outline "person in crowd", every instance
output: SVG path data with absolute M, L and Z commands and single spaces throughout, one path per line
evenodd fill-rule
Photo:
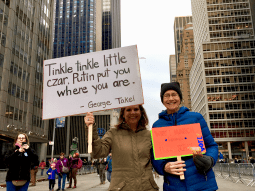
M 86 159 L 83 159 L 83 169 L 85 173 L 86 168 L 88 163 Z
M 107 169 L 107 179 L 110 183 L 111 182 L 111 178 L 112 168 L 112 153 L 108 153 L 110 154 L 108 155 L 106 160 L 107 164 L 106 171 Z
M 88 172 L 91 173 L 92 173 L 93 168 L 92 167 L 93 164 L 91 160 L 88 161 L 88 166 L 87 166 L 88 168 Z
M 39 165 L 39 167 L 41 170 L 41 176 L 43 176 L 43 173 L 46 166 L 46 162 L 45 164 L 44 160 L 42 160 Z
M 58 189 L 56 190 L 60 190 L 61 188 L 61 181 L 63 178 L 62 185 L 62 190 L 66 189 L 65 188 L 65 183 L 67 175 L 67 173 L 69 173 L 69 166 L 68 159 L 67 159 L 64 157 L 65 153 L 61 152 L 60 155 L 60 159 L 58 160 L 56 164 L 56 168 L 58 173 Z M 66 170 L 67 168 L 68 170 Z
M 99 168 L 100 182 L 100 184 L 105 184 L 105 178 L 106 180 L 105 175 L 105 170 L 107 162 L 106 163 L 106 158 L 102 158 L 100 159 L 99 160 L 99 165 L 98 163 Z
M 54 158 L 52 163 L 55 163 L 56 166 L 58 160 L 56 159 L 58 158 Z
M 39 162 L 38 157 L 34 150 L 30 148 L 29 144 L 29 140 L 28 136 L 24 133 L 20 133 L 15 137 L 14 142 L 13 149 L 10 150 L 6 153 L 4 161 L 8 169 L 6 177 L 6 190 L 9 191 L 17 191 L 19 190 L 24 191 L 28 190 L 29 183 L 30 181 L 30 177 L 31 165 L 39 166 Z
M 30 186 L 36 186 L 36 175 L 38 171 L 38 164 L 33 164 L 32 162 L 31 169 L 31 182 Z
M 69 184 L 70 183 L 69 179 L 70 181 L 70 173 L 72 170 L 70 165 L 71 165 L 72 156 L 70 153 L 68 157 L 69 169 L 69 173 L 67 173 L 67 179 L 66 183 Z
M 50 167 L 46 173 L 48 175 L 49 185 L 49 190 L 52 191 L 54 190 L 55 181 L 56 177 L 56 174 L 58 174 L 55 163 L 52 163 Z
M 115 128 L 112 128 L 106 132 L 104 136 L 100 139 L 98 136 L 96 124 L 94 122 L 94 117 L 92 112 L 88 112 L 84 120 L 87 128 L 89 125 L 93 125 L 92 152 L 92 158 L 102 158 L 107 156 L 111 150 L 112 156 L 112 176 L 109 188 L 109 190 L 136 191 L 154 191 L 159 189 L 153 177 L 150 155 L 150 149 L 152 148 L 151 141 L 150 131 L 146 129 L 148 122 L 148 117 L 142 105 L 134 105 L 121 108 L 119 119 L 119 121 Z
M 206 149 L 206 154 L 205 154 L 182 157 L 182 161 L 177 161 L 176 158 L 157 160 L 154 159 L 153 150 L 151 150 L 152 163 L 154 168 L 159 174 L 164 176 L 164 182 L 163 187 L 164 191 L 168 191 L 173 190 L 177 191 L 186 190 L 195 190 L 214 191 L 218 189 L 218 188 L 212 168 L 216 163 L 218 158 L 218 145 L 214 140 L 210 132 L 206 122 L 201 114 L 196 112 L 190 112 L 189 109 L 183 106 L 181 108 L 182 93 L 178 82 L 173 82 L 171 83 L 165 83 L 161 85 L 161 100 L 166 109 L 159 114 L 159 119 L 154 123 L 152 128 L 162 127 L 166 127 L 189 124 L 200 123 L 202 133 Z M 185 179 L 181 181 L 180 176 L 184 174 Z
M 73 157 L 72 156 L 69 164 L 70 169 L 69 174 L 69 187 L 66 188 L 72 188 L 71 185 L 72 187 L 72 179 L 74 180 L 74 184 L 73 188 L 75 188 L 77 187 L 77 177 L 76 179 L 78 168 L 79 170 L 82 166 L 82 161 L 79 157 L 79 153 L 75 153 L 74 152 Z

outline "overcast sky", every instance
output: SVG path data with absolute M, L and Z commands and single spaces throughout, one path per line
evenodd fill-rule
M 192 15 L 191 10 L 191 0 L 179 0 L 175 1 L 171 0 L 121 0 L 121 46 L 123 47 L 133 45 L 137 45 L 138 49 L 138 56 L 146 58 L 147 59 L 140 59 L 140 66 L 143 90 L 144 98 L 144 105 L 150 121 L 150 127 L 158 118 L 158 114 L 165 109 L 160 99 L 160 87 L 161 83 L 170 82 L 169 63 L 169 55 L 175 54 L 174 35 L 173 27 L 174 23 L 174 18 L 177 16 L 187 16 Z

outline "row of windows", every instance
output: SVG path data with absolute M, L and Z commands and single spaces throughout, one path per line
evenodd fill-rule
M 255 65 L 255 58 L 247 58 L 243 59 L 230 60 L 210 61 L 205 61 L 205 68 L 208 69 L 211 67 L 223 67 L 228 70 L 235 70 L 235 71 L 241 66 Z M 207 74 L 210 75 L 210 73 Z M 237 66 L 239 67 L 236 67 Z
M 211 52 L 209 53 L 204 53 L 204 59 L 215 59 L 226 58 L 230 58 L 247 57 L 251 57 L 255 56 L 255 50 L 237 50 L 233 51 L 228 51 L 221 53 L 216 52 L 218 53 Z
M 37 116 L 33 115 L 32 118 L 32 125 L 35 126 L 43 128 L 42 125 L 42 118 L 41 118 Z
M 254 137 L 255 135 L 255 130 L 241 130 L 239 131 L 227 131 L 229 132 L 223 131 L 219 132 L 211 131 L 212 136 L 215 138 L 224 138 L 239 137 Z
M 35 106 L 41 109 L 42 109 L 43 100 L 40 98 L 36 96 L 34 96 L 33 106 Z
M 208 4 L 207 9 L 207 11 L 225 10 L 240 9 L 250 8 L 249 7 L 249 3 L 243 2 L 244 3 L 240 3 L 226 4 L 217 4 L 219 5 Z
M 7 105 L 6 107 L 6 111 L 5 116 L 6 117 L 10 119 L 13 119 L 24 123 L 25 125 L 26 123 L 27 112 L 22 110 L 20 110 L 17 108 L 15 108 L 11 106 Z
M 255 118 L 255 114 L 254 110 L 252 113 L 252 111 L 246 112 L 239 112 L 235 111 L 234 113 L 220 113 L 214 114 L 210 113 L 209 116 L 209 117 L 211 120 L 218 119 L 236 119 L 240 118 L 238 119 L 243 118 Z
M 8 90 L 8 94 L 9 94 L 20 99 L 25 101 L 28 102 L 28 91 L 23 89 L 24 88 L 21 88 L 15 84 L 11 82 L 9 82 Z
M 222 50 L 226 50 L 239 49 L 246 49 L 255 48 L 255 42 L 254 40 L 250 40 L 248 41 L 244 41 L 230 42 L 220 43 L 204 44 L 203 47 L 203 51 L 218 51 L 222 52 Z
M 1 8 L 0 9 L 0 20 L 6 27 L 8 24 L 8 15 L 5 14 Z
M 227 92 L 231 92 L 246 91 L 255 91 L 255 84 L 251 84 L 243 85 L 239 84 L 238 86 L 233 85 L 232 87 L 232 85 L 227 87 L 219 87 L 207 88 L 207 93 Z
M 28 28 L 29 29 L 33 32 L 34 23 L 32 22 L 28 16 L 24 13 L 23 14 L 23 10 L 20 9 L 18 5 L 16 8 L 16 15 Z
M 226 128 L 234 128 L 249 127 L 254 127 L 255 125 L 255 120 L 244 120 L 246 121 L 242 121 L 228 122 L 212 123 L 210 123 L 210 127 L 215 129 Z
M 31 65 L 31 56 L 27 53 L 21 48 L 13 42 L 12 50 L 12 54 L 16 55 L 16 56 L 26 63 L 26 64 Z
M 19 78 L 26 82 L 27 83 L 29 83 L 30 75 L 30 73 L 25 71 L 23 68 L 23 72 L 21 67 L 20 66 L 19 68 L 17 64 L 14 64 L 14 62 L 11 62 L 10 71 L 13 75 L 18 76 L 18 78 Z
M 239 24 L 229 24 L 217 25 L 213 25 L 209 26 L 209 31 L 213 31 L 228 30 L 234 30 L 248 29 L 252 29 L 252 24 L 250 23 L 241 23 Z M 237 31 L 233 31 L 235 32 Z
M 14 30 L 14 35 L 18 37 L 24 41 L 29 48 L 32 48 L 32 38 L 29 37 L 29 34 L 26 34 L 22 29 L 22 28 L 17 25 L 15 25 Z
M 231 110 L 235 109 L 233 110 L 238 109 L 254 109 L 254 102 L 248 102 L 242 103 L 236 102 L 232 102 L 230 103 L 226 103 L 214 105 L 210 105 L 210 103 L 208 106 L 209 110 Z
M 217 17 L 231 17 L 243 15 L 242 16 L 250 15 L 250 10 L 246 9 L 241 9 L 243 10 L 224 10 L 220 12 L 216 11 L 218 12 L 209 12 L 208 14 L 208 18 L 209 20 L 214 18 Z
M 208 100 L 208 102 L 220 101 L 226 101 L 243 100 L 255 100 L 255 94 L 248 93 L 246 94 L 239 93 L 227 94 L 210 94 L 210 92 L 207 93 L 209 93 L 207 98 Z M 213 91 L 212 93 L 214 93 Z M 216 103 L 218 102 L 214 102 Z

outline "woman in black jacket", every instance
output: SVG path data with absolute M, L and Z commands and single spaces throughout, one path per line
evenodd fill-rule
M 39 162 L 37 154 L 29 147 L 29 141 L 28 136 L 24 133 L 19 133 L 14 140 L 14 148 L 7 153 L 5 157 L 5 162 L 7 166 L 8 170 L 6 178 L 6 185 L 7 191 L 15 191 L 17 190 L 22 191 L 26 191 L 28 188 L 30 180 L 30 172 L 31 166 L 32 164 L 38 166 Z

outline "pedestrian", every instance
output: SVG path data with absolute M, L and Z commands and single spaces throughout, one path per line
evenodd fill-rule
M 30 186 L 36 186 L 36 175 L 38 171 L 38 163 L 36 167 L 36 164 L 32 164 L 31 167 L 31 182 Z
M 24 191 L 28 190 L 30 179 L 31 164 L 37 165 L 39 165 L 39 162 L 38 157 L 34 150 L 30 148 L 29 144 L 29 140 L 28 136 L 24 133 L 20 133 L 15 137 L 14 141 L 13 148 L 6 153 L 4 161 L 8 169 L 6 177 L 6 190 L 9 191 Z
M 56 174 L 58 174 L 55 163 L 52 163 L 50 167 L 46 173 L 48 175 L 49 185 L 49 191 L 53 191 L 54 189 L 55 182 L 56 176 Z
M 218 189 L 218 188 L 212 168 L 218 160 L 218 145 L 214 140 L 210 132 L 206 122 L 201 114 L 196 112 L 190 112 L 188 108 L 180 105 L 182 100 L 182 93 L 178 82 L 173 82 L 171 83 L 165 83 L 161 85 L 161 100 L 166 109 L 159 114 L 159 119 L 154 123 L 152 128 L 162 127 L 166 127 L 189 124 L 200 123 L 202 134 L 206 149 L 206 154 L 197 155 L 182 157 L 182 161 L 177 161 L 176 158 L 167 159 L 159 160 L 155 160 L 152 151 L 152 163 L 157 173 L 164 176 L 164 182 L 163 187 L 164 191 L 168 191 L 173 190 L 178 191 L 185 190 L 195 190 L 214 191 Z M 185 179 L 180 181 L 180 175 L 183 175 L 184 173 Z
M 65 153 L 61 152 L 60 154 L 60 158 L 57 162 L 56 164 L 56 168 L 58 173 L 58 189 L 56 190 L 60 190 L 61 188 L 61 180 L 63 180 L 62 183 L 62 190 L 66 189 L 65 188 L 65 183 L 67 175 L 68 172 L 69 174 L 69 169 L 68 165 L 69 167 L 68 159 L 64 157 Z
M 45 160 L 42 160 L 39 165 L 39 166 L 41 170 L 41 176 L 43 176 L 43 174 L 46 164 L 44 161 Z
M 72 156 L 73 155 L 69 154 L 68 158 L 69 170 L 69 174 L 68 172 L 67 175 L 67 179 L 66 184 L 69 184 L 70 182 L 69 183 L 70 177 L 69 175 L 71 171 L 70 165 L 71 163 Z
M 108 155 L 106 160 L 107 162 L 107 168 L 106 166 L 107 174 L 107 179 L 110 183 L 111 182 L 111 178 L 112 168 L 112 153 L 108 153 L 110 154 Z
M 79 170 L 82 166 L 82 161 L 79 157 L 79 153 L 75 153 L 74 152 L 73 157 L 72 156 L 69 164 L 70 169 L 69 167 L 70 171 L 69 172 L 69 187 L 66 188 L 72 188 L 71 185 L 72 187 L 72 179 L 74 180 L 74 184 L 73 188 L 75 188 L 77 187 L 77 177 L 76 179 L 78 168 Z
M 105 169 L 107 164 L 106 159 L 107 158 L 102 158 L 100 159 L 99 160 L 99 165 L 98 163 L 99 168 L 100 182 L 100 184 L 105 184 L 105 178 L 106 180 L 105 173 Z
M 86 126 L 93 125 L 92 150 L 92 158 L 99 158 L 106 157 L 111 151 L 112 155 L 112 176 L 109 188 L 108 190 L 137 191 L 154 191 L 159 189 L 153 177 L 150 153 L 150 149 L 152 148 L 150 131 L 146 127 L 149 123 L 147 115 L 142 105 L 134 105 L 121 108 L 118 124 L 106 132 L 104 136 L 100 139 L 98 136 L 97 128 L 93 114 L 89 111 L 84 119 Z

